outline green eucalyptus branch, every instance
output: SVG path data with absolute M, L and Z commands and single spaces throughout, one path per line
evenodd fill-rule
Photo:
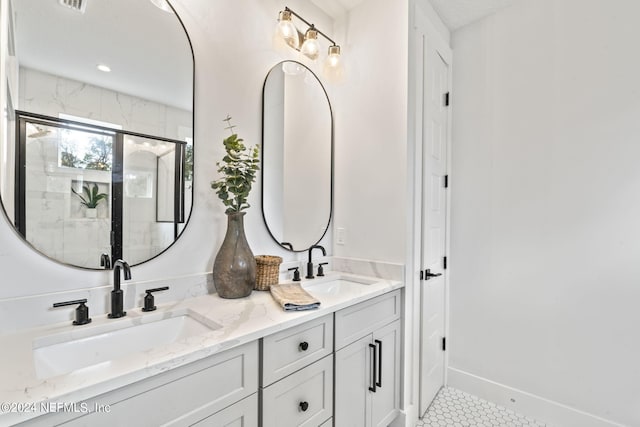
M 223 140 L 226 153 L 222 160 L 216 163 L 221 177 L 211 183 L 211 187 L 215 190 L 218 196 L 226 207 L 226 213 L 239 212 L 250 207 L 247 200 L 257 173 L 259 169 L 259 149 L 258 145 L 251 148 L 246 147 L 243 139 L 239 138 L 237 134 L 232 132 L 235 126 L 230 125 L 231 117 L 227 116 L 225 120 L 229 125 L 226 129 L 230 130 L 232 134 Z

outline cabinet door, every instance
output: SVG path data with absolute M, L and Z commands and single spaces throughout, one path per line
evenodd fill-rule
M 341 349 L 335 353 L 335 404 L 334 421 L 336 427 L 363 427 L 371 425 L 371 415 L 370 411 L 371 393 L 368 388 L 373 386 L 372 355 L 373 348 L 369 346 L 372 342 L 372 335 L 368 335 Z
M 194 425 L 196 427 L 258 427 L 258 402 L 257 393 L 254 394 L 240 401 L 221 411 L 202 420 Z
M 338 311 L 335 314 L 335 349 L 338 350 L 351 343 L 400 318 L 401 312 L 401 294 L 400 290 L 396 290 L 372 299 Z
M 377 365 L 374 370 L 376 375 L 376 391 L 371 393 L 372 401 L 371 409 L 372 417 L 372 421 L 371 425 L 377 427 L 386 427 L 398 416 L 399 412 L 400 382 L 400 344 L 401 340 L 400 321 L 398 320 L 372 333 L 376 354 L 375 358 Z
M 86 402 L 90 410 L 98 406 L 108 407 L 109 412 L 96 411 L 64 423 L 64 427 L 105 427 L 133 425 L 164 426 L 188 426 L 208 415 L 219 411 L 257 391 L 258 375 L 258 350 L 257 341 L 216 354 L 210 357 L 127 386 Z M 56 421 L 49 420 L 47 426 L 61 424 Z

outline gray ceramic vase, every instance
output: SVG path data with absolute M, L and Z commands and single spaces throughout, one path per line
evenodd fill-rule
M 228 220 L 226 235 L 215 259 L 213 270 L 213 281 L 217 292 L 220 297 L 229 299 L 246 297 L 250 295 L 255 286 L 256 280 L 256 261 L 245 237 L 243 218 L 246 212 L 232 212 L 227 214 Z

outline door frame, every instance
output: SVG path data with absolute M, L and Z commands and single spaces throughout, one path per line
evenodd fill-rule
M 409 58 L 408 128 L 407 165 L 407 178 L 409 199 L 406 278 L 406 299 L 405 310 L 411 325 L 407 330 L 405 337 L 411 343 L 405 346 L 405 363 L 411 367 L 405 376 L 405 409 L 407 413 L 406 426 L 414 425 L 420 415 L 420 344 L 422 311 L 421 302 L 421 283 L 419 275 L 421 268 L 422 204 L 422 190 L 423 154 L 422 145 L 423 115 L 422 94 L 424 93 L 422 52 L 423 42 L 430 43 L 448 65 L 449 93 L 453 93 L 452 81 L 453 53 L 448 43 L 431 20 L 428 13 L 418 4 L 414 3 L 410 33 Z M 446 207 L 447 211 L 445 235 L 446 241 L 445 256 L 450 257 L 451 178 L 446 195 Z M 449 263 L 445 277 L 445 336 L 449 337 L 449 282 L 452 269 Z M 451 154 L 452 108 L 451 103 L 448 112 L 448 121 L 446 151 L 447 155 L 447 172 L 451 177 Z M 444 382 L 446 386 L 450 344 L 448 341 L 444 359 Z

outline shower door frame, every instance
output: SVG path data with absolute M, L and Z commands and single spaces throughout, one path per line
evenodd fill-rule
M 16 187 L 15 198 L 15 213 L 14 226 L 23 239 L 28 242 L 26 232 L 26 124 L 31 123 L 71 130 L 76 130 L 99 135 L 108 135 L 113 137 L 110 198 L 111 206 L 111 229 L 110 233 L 111 255 L 112 260 L 123 259 L 123 253 L 124 167 L 124 135 L 132 136 L 175 144 L 174 191 L 174 222 L 173 237 L 174 243 L 180 233 L 179 225 L 185 222 L 184 209 L 184 187 L 185 183 L 184 174 L 185 148 L 188 142 L 156 136 L 64 119 L 23 111 L 15 110 L 17 130 L 15 134 L 16 153 L 15 176 Z M 89 267 L 76 266 L 80 268 L 93 269 Z

